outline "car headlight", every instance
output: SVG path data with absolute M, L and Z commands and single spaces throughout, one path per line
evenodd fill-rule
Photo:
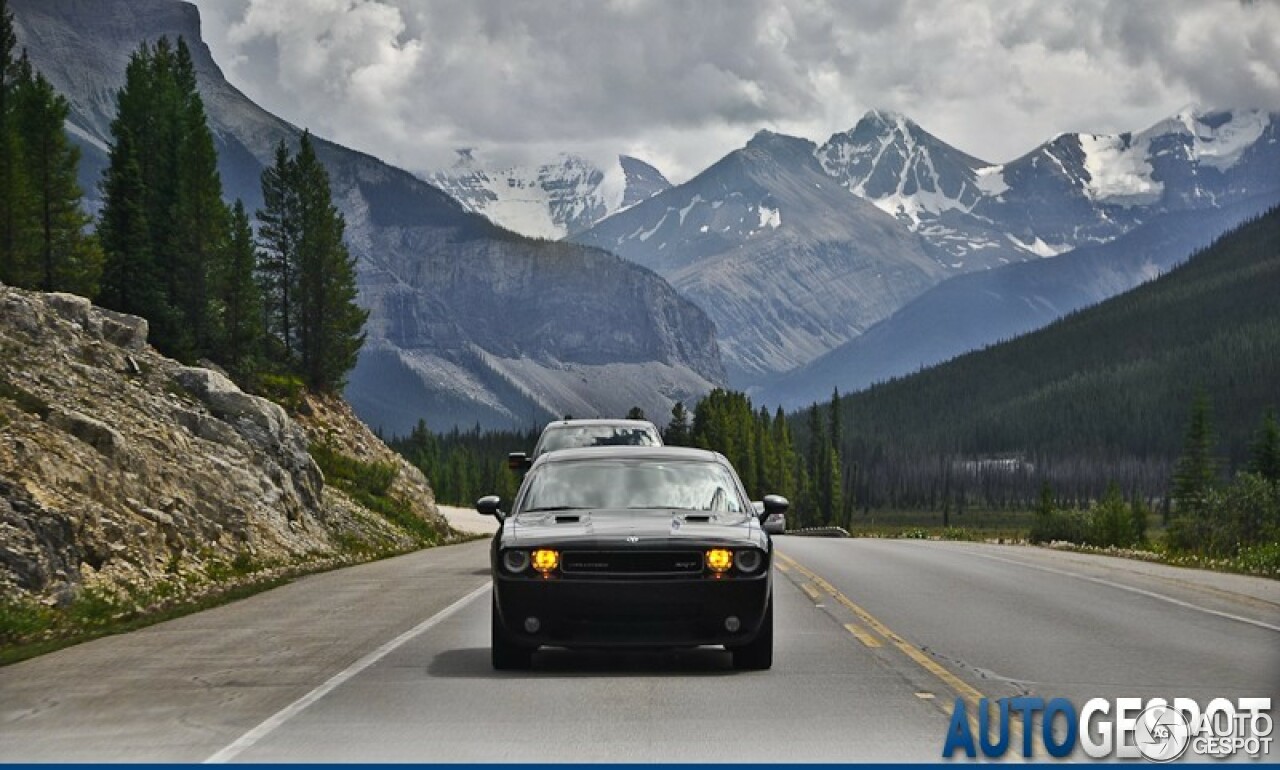
M 763 563 L 763 555 L 759 550 L 753 549 L 745 549 L 737 552 L 735 562 L 737 567 L 741 572 L 750 574 L 758 571 Z
M 527 552 L 520 550 L 508 550 L 503 553 L 502 562 L 507 571 L 514 573 L 519 573 L 525 571 L 531 562 Z
M 559 552 L 549 549 L 535 549 L 532 554 L 532 565 L 536 570 L 545 575 L 549 573 L 557 567 L 559 563 Z
M 720 548 L 714 548 L 706 551 L 705 557 L 706 565 L 710 570 L 716 573 L 723 573 L 731 568 L 733 561 L 733 554 L 731 550 Z

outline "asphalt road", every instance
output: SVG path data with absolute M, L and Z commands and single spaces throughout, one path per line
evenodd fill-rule
M 227 606 L 0 669 L 0 757 L 5 761 L 720 761 L 938 760 L 953 698 L 1029 694 L 1083 701 L 1092 697 L 1280 697 L 1280 582 L 1029 548 L 907 541 L 782 539 L 776 588 L 777 649 L 771 672 L 732 671 L 728 654 L 717 650 L 617 654 L 552 651 L 539 652 L 532 672 L 498 674 L 488 664 L 487 544 L 480 542 L 429 551 L 313 577 Z

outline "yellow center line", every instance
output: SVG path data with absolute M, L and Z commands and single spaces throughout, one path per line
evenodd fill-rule
M 866 646 L 874 648 L 881 647 L 881 642 L 877 638 L 860 627 L 853 623 L 846 623 L 844 626 L 846 630 Z
M 805 583 L 800 586 L 803 591 L 814 601 L 817 602 L 821 596 L 818 591 L 812 584 Z
M 897 634 L 859 605 L 855 603 L 822 577 L 785 554 L 777 552 L 778 565 L 785 564 L 808 579 L 812 584 L 802 584 L 801 588 L 815 600 L 818 592 L 812 589 L 814 585 L 830 595 L 861 619 L 868 627 L 889 641 L 912 661 L 941 681 L 966 703 L 971 732 L 976 740 L 979 735 L 977 716 L 979 704 L 986 696 L 937 662 L 920 649 Z M 867 646 L 880 646 L 874 636 L 852 624 L 846 624 L 845 628 Z M 1021 753 L 1022 739 L 1021 724 L 1010 721 L 1010 748 Z M 876 644 L 869 644 L 859 633 L 871 638 Z

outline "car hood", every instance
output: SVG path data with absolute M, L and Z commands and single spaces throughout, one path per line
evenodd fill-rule
M 584 510 L 526 513 L 511 518 L 503 526 L 503 544 L 528 546 L 546 543 L 596 545 L 604 544 L 643 547 L 685 544 L 759 544 L 761 530 L 750 516 L 742 513 L 677 511 L 666 509 L 629 510 Z

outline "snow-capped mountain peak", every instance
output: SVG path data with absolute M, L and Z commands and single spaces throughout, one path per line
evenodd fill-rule
M 984 188 L 998 185 L 978 185 L 978 170 L 991 166 L 950 147 L 901 114 L 883 110 L 871 110 L 849 131 L 833 135 L 816 153 L 825 170 L 854 194 L 870 201 L 886 212 L 900 219 L 914 231 L 919 231 L 926 220 L 950 209 L 971 210 L 976 201 L 987 194 Z
M 635 158 L 620 156 L 615 163 L 602 168 L 583 156 L 563 152 L 551 162 L 526 166 L 490 167 L 470 147 L 458 150 L 458 158 L 450 169 L 428 175 L 427 179 L 456 199 L 466 209 L 485 216 L 497 224 L 519 233 L 533 237 L 557 239 L 582 231 L 609 215 L 648 198 L 671 185 L 656 168 Z
M 1272 127 L 1275 117 L 1263 110 L 1204 110 L 1192 105 L 1138 133 L 1104 134 L 1067 134 L 1059 139 L 1079 141 L 1084 174 L 1080 176 L 1081 189 L 1091 199 L 1100 203 L 1125 207 L 1148 205 L 1161 201 L 1166 193 L 1166 183 L 1177 182 L 1180 196 L 1212 194 L 1213 180 L 1204 177 L 1214 177 L 1235 167 Z

